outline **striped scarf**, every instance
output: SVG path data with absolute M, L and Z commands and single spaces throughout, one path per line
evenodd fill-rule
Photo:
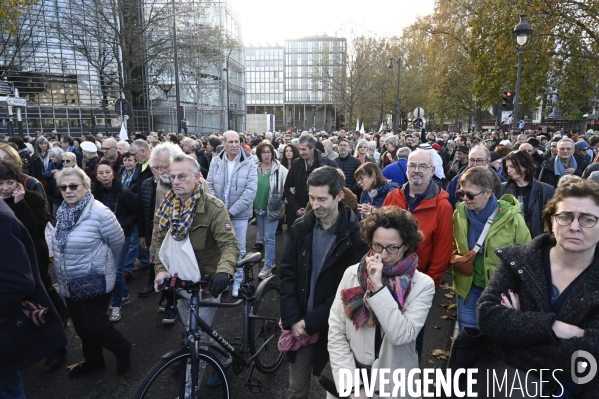
M 182 205 L 181 200 L 172 189 L 168 192 L 158 209 L 156 215 L 160 218 L 159 225 L 159 231 L 164 237 L 170 231 L 174 240 L 178 241 L 182 240 L 187 236 L 190 226 L 192 225 L 195 214 L 195 209 L 196 203 L 201 197 L 202 191 L 199 184 L 197 182 L 190 198 Z
M 375 327 L 378 322 L 375 314 L 369 308 L 365 300 L 369 297 L 373 287 L 372 283 L 368 277 L 365 258 L 372 256 L 372 251 L 369 251 L 360 262 L 357 272 L 358 278 L 360 285 L 352 288 L 341 290 L 341 297 L 344 307 L 346 317 L 352 321 L 357 331 L 363 324 L 367 322 L 369 327 Z M 390 291 L 393 297 L 402 310 L 404 307 L 405 301 L 411 289 L 411 280 L 418 265 L 418 256 L 412 252 L 407 252 L 404 256 L 397 264 L 387 267 L 383 267 L 383 283 Z

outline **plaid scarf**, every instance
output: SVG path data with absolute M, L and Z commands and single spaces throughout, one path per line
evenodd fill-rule
M 58 210 L 56 216 L 56 223 L 55 236 L 57 240 L 59 249 L 62 253 L 66 245 L 66 240 L 68 235 L 79 219 L 84 209 L 93 198 L 92 194 L 88 192 L 76 205 L 75 207 L 71 207 L 66 201 L 63 201 Z
M 368 327 L 375 327 L 378 322 L 375 314 L 369 308 L 365 300 L 370 296 L 373 285 L 368 276 L 365 258 L 373 255 L 371 250 L 364 257 L 359 264 L 357 272 L 358 278 L 360 285 L 352 288 L 341 290 L 341 298 L 344 306 L 346 317 L 352 321 L 357 331 L 364 323 L 368 322 Z M 412 252 L 407 252 L 401 260 L 397 264 L 387 267 L 383 267 L 383 283 L 390 291 L 393 297 L 401 309 L 403 309 L 405 301 L 411 289 L 411 281 L 418 264 L 418 256 Z
M 159 230 L 162 235 L 166 235 L 169 229 L 174 240 L 178 241 L 182 240 L 187 236 L 189 228 L 192 225 L 195 214 L 195 209 L 196 203 L 201 197 L 202 191 L 199 184 L 197 182 L 190 198 L 182 205 L 181 200 L 172 189 L 168 192 L 158 209 L 156 215 L 160 218 L 159 225 Z

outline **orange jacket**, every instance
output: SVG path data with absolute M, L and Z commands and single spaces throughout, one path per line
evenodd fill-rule
M 427 195 L 412 213 L 416 218 L 424 235 L 424 240 L 416 253 L 419 259 L 418 270 L 430 276 L 434 280 L 435 285 L 439 285 L 441 276 L 446 272 L 453 249 L 452 245 L 453 235 L 452 207 L 448 200 L 448 194 L 431 181 L 431 186 Z M 389 193 L 382 206 L 395 205 L 408 211 L 408 207 L 404 192 L 406 184 Z

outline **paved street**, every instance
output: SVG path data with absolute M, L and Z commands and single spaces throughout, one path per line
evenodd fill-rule
M 82 361 L 80 341 L 75 335 L 72 326 L 68 332 L 69 340 L 67 361 L 64 367 L 49 375 L 41 375 L 43 361 L 32 366 L 22 372 L 27 399 L 59 398 L 70 399 L 130 398 L 145 375 L 160 358 L 162 354 L 179 345 L 182 328 L 180 324 L 167 328 L 161 323 L 162 313 L 157 313 L 159 294 L 143 299 L 137 298 L 136 294 L 145 284 L 147 277 L 145 273 L 136 273 L 129 283 L 131 295 L 131 303 L 123 308 L 123 319 L 115 325 L 134 346 L 131 371 L 122 377 L 117 374 L 115 360 L 112 354 L 105 351 L 107 365 L 105 369 L 91 375 L 72 380 L 68 378 L 66 366 Z M 449 350 L 450 338 L 454 325 L 453 319 L 441 319 L 448 312 L 443 306 L 455 300 L 446 296 L 451 290 L 438 287 L 425 329 L 425 348 L 421 367 L 444 367 L 446 362 L 431 355 L 432 351 L 438 349 L 445 351 Z M 230 372 L 229 376 L 233 391 L 232 398 L 284 398 L 287 385 L 287 360 L 274 375 L 263 376 L 256 371 L 253 376 L 260 378 L 263 387 L 261 393 L 251 393 L 243 386 L 248 370 L 237 376 Z M 241 337 L 242 321 L 242 307 L 230 309 L 219 309 L 213 327 L 230 342 L 236 337 Z M 313 377 L 310 398 L 324 398 L 324 391 Z M 276 235 L 277 245 L 277 261 L 281 258 L 286 240 L 286 233 Z M 254 246 L 256 226 L 250 226 L 248 233 L 248 248 Z M 452 277 L 447 273 L 445 281 L 450 283 Z M 455 309 L 450 309 L 450 313 L 455 315 Z

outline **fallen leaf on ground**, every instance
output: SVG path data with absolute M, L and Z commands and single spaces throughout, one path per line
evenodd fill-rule
M 453 309 L 457 307 L 456 303 L 450 303 L 448 307 L 446 308 L 449 309 Z
M 429 361 L 429 364 L 435 364 L 435 362 L 433 360 L 429 359 L 428 363 Z
M 441 360 L 447 360 L 449 356 L 449 351 L 444 350 L 440 349 L 436 349 L 432 351 L 432 355 Z
M 447 290 L 453 288 L 446 282 L 442 282 L 439 287 L 440 288 L 445 289 Z
M 455 294 L 456 293 L 451 292 L 450 293 L 446 293 L 445 296 L 448 298 L 454 298 Z
M 80 362 L 67 366 L 68 371 L 70 371 L 80 364 L 84 362 Z
M 440 303 L 439 306 L 445 308 L 449 308 L 447 307 L 451 304 L 447 303 Z
M 431 327 L 434 329 L 440 329 L 441 327 L 441 325 L 435 325 Z
M 446 314 L 442 315 L 441 318 L 447 320 L 455 320 L 454 314 L 453 316 L 450 312 L 446 312 Z

